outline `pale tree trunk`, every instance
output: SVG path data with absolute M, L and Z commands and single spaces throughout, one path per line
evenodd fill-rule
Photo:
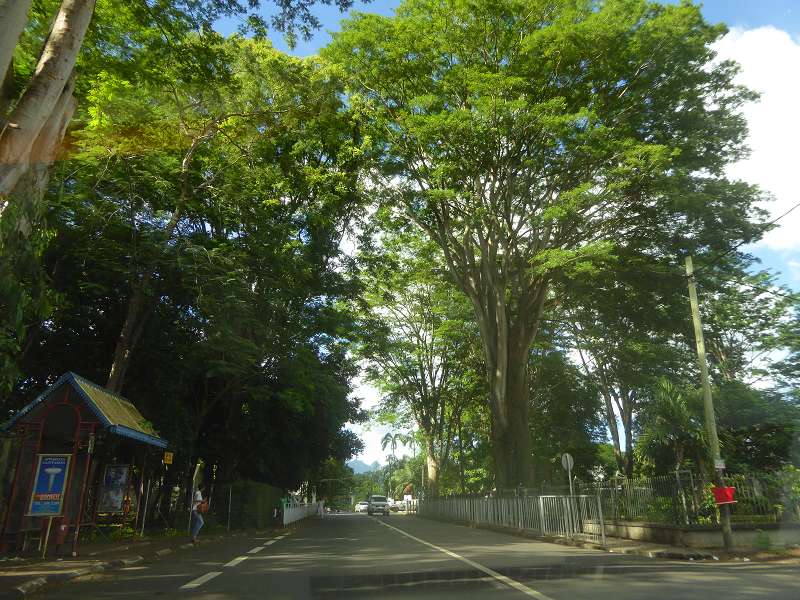
M 5 115 L 8 100 L 6 89 L 10 84 L 13 74 L 13 57 L 15 48 L 26 25 L 28 13 L 33 0 L 0 0 L 0 23 L 2 27 L 2 35 L 0 35 L 0 133 L 6 124 Z
M 625 416 L 622 411 L 620 403 L 612 388 L 607 375 L 606 370 L 602 363 L 598 362 L 597 367 L 601 379 L 600 383 L 601 391 L 606 408 L 606 414 L 613 445 L 618 468 L 620 472 L 627 476 L 630 471 L 629 467 L 630 455 L 628 449 L 630 436 L 626 424 Z M 619 419 L 623 427 L 623 433 L 626 439 L 626 450 L 622 451 L 622 446 L 617 413 L 614 409 L 615 403 L 619 409 Z
M 42 202 L 49 179 L 49 168 L 56 158 L 67 127 L 75 111 L 76 102 L 72 94 L 74 89 L 74 78 L 70 77 L 50 117 L 41 130 L 31 149 L 29 168 L 18 181 L 12 196 L 14 207 L 14 215 L 15 226 L 7 229 L 25 238 L 29 237 L 38 220 L 42 216 L 43 208 Z
M 629 472 L 628 461 L 629 454 L 627 441 L 631 437 L 626 433 L 626 451 L 623 453 L 617 414 L 614 409 L 615 402 L 619 407 L 619 402 L 616 396 L 612 397 L 612 388 L 603 362 L 595 356 L 596 373 L 592 372 L 586 359 L 581 345 L 586 343 L 580 337 L 578 327 L 573 324 L 572 329 L 576 346 L 585 374 L 589 377 L 597 380 L 597 384 L 604 403 L 608 427 L 610 432 L 618 471 L 626 476 Z M 623 423 L 623 428 L 626 432 L 624 415 L 620 412 L 620 419 Z
M 460 491 L 461 495 L 466 494 L 465 465 L 464 460 L 463 428 L 462 425 L 461 414 L 457 414 L 457 425 L 456 423 L 458 439 L 458 463 L 459 473 Z
M 94 10 L 95 0 L 63 0 L 39 59 L 33 76 L 26 90 L 8 117 L 0 136 L 0 217 L 7 206 L 11 195 L 20 180 L 29 170 L 36 157 L 32 155 L 36 145 L 45 148 L 58 148 L 62 140 L 58 135 L 60 128 L 46 128 L 63 102 L 63 94 L 69 83 L 83 41 Z M 14 23 L 19 23 L 19 12 L 25 7 L 19 6 L 19 0 L 5 0 L 10 16 L 14 16 Z M 0 60 L 7 61 L 6 71 L 10 65 L 10 59 L 3 55 Z M 40 138 L 43 133 L 49 135 L 47 139 Z M 9 42 L 3 41 L 3 48 Z
M 633 420 L 633 405 L 635 400 L 634 393 L 624 387 L 617 390 L 611 387 L 610 391 L 620 416 L 620 420 L 625 438 L 624 469 L 624 473 L 627 478 L 633 477 L 634 464 L 633 451 L 633 436 L 632 432 Z
M 426 457 L 427 483 L 427 491 L 430 496 L 434 497 L 438 496 L 439 488 L 439 460 L 437 456 L 434 444 L 432 440 L 428 440 L 426 443 Z
M 516 319 L 509 318 L 505 300 L 501 293 L 496 295 L 493 302 L 484 303 L 478 298 L 473 298 L 484 347 L 489 388 L 492 423 L 492 451 L 495 468 L 496 486 L 499 490 L 533 485 L 534 478 L 529 425 L 529 397 L 528 364 L 530 347 L 537 331 L 546 293 L 546 286 L 542 285 L 536 292 L 530 311 L 526 311 L 528 304 L 523 302 Z

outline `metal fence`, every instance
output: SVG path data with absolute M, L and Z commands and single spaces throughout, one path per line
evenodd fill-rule
M 590 483 L 573 482 L 574 494 L 565 493 L 569 486 L 542 487 L 550 493 L 522 489 L 498 491 L 484 497 L 454 496 L 426 499 L 419 501 L 418 512 L 420 516 L 468 523 L 480 526 L 494 526 L 519 530 L 545 536 L 550 535 L 591 541 L 604 544 L 606 523 L 618 521 L 637 521 L 685 526 L 718 524 L 719 513 L 712 494 L 713 482 L 707 477 L 688 471 L 680 471 L 667 475 L 645 478 L 617 478 L 606 481 Z M 787 469 L 781 472 L 725 475 L 725 485 L 735 488 L 736 503 L 730 505 L 732 521 L 745 523 L 800 522 L 800 470 Z
M 713 483 L 708 477 L 689 471 L 679 471 L 671 474 L 646 478 L 616 478 L 600 482 L 586 483 L 576 482 L 574 487 L 579 494 L 600 498 L 602 513 L 607 520 L 618 521 L 638 521 L 682 525 L 708 525 L 718 523 L 718 510 L 711 491 Z M 729 474 L 724 477 L 725 484 L 735 488 L 736 503 L 731 505 L 731 516 L 734 521 L 753 523 L 788 521 L 800 522 L 800 479 L 796 473 L 790 471 L 773 473 Z M 554 492 L 562 491 L 563 486 L 548 488 Z
M 420 500 L 418 510 L 419 516 L 470 523 L 480 526 L 494 526 L 514 529 L 544 536 L 551 535 L 605 544 L 605 530 L 600 499 L 596 497 L 585 495 L 518 495 L 477 497 L 457 496 Z

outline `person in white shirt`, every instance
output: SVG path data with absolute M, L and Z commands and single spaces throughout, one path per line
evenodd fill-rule
M 191 541 L 194 545 L 198 543 L 198 536 L 200 531 L 204 525 L 204 520 L 200 508 L 204 500 L 202 492 L 202 487 L 198 487 L 194 495 L 191 511 L 191 523 L 190 527 L 191 531 Z

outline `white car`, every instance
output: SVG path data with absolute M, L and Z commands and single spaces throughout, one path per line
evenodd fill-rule
M 363 512 L 368 512 L 369 502 L 363 501 L 356 504 L 354 509 L 356 513 Z
M 376 513 L 381 513 L 385 516 L 390 515 L 390 510 L 387 498 L 386 496 L 372 495 L 369 500 L 367 511 L 370 516 Z

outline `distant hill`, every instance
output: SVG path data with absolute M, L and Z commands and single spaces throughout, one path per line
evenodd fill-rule
M 355 474 L 361 474 L 369 472 L 376 471 L 380 469 L 380 465 L 376 460 L 371 464 L 367 464 L 360 460 L 355 459 L 348 462 L 347 465 L 353 470 Z

